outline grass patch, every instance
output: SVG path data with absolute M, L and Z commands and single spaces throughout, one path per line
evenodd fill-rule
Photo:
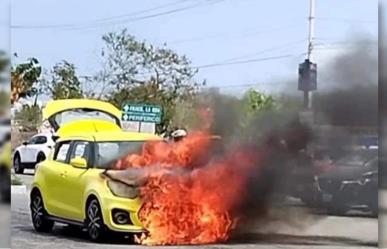
M 23 185 L 23 183 L 21 179 L 14 174 L 12 174 L 11 177 L 11 185 Z

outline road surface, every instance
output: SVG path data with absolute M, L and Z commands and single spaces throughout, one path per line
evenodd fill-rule
M 303 215 L 302 207 L 292 207 L 292 212 L 283 214 L 283 216 L 289 216 L 288 223 L 282 221 L 272 222 L 269 224 L 260 224 L 248 229 L 242 233 L 242 237 L 236 238 L 228 243 L 221 244 L 194 246 L 181 246 L 183 247 L 171 246 L 167 248 L 198 248 L 227 249 L 262 248 L 271 249 L 280 248 L 284 249 L 288 248 L 297 249 L 322 248 L 326 249 L 377 248 L 378 234 L 378 220 L 371 218 L 354 216 L 350 217 L 322 216 Z M 31 224 L 28 206 L 28 198 L 27 194 L 18 193 L 12 196 L 12 248 L 21 249 L 32 249 L 37 248 L 42 249 L 65 248 L 76 249 L 74 248 L 91 249 L 109 249 L 120 248 L 124 249 L 137 248 L 159 248 L 157 247 L 152 247 L 133 245 L 127 240 L 123 239 L 115 239 L 105 244 L 100 244 L 90 243 L 83 231 L 75 231 L 63 225 L 57 225 L 52 234 L 39 234 L 34 231 Z M 32 175 L 24 175 L 19 177 L 29 186 L 32 179 Z M 297 224 L 304 228 L 297 228 Z
M 11 209 L 11 208 L 9 204 L 0 204 L 0 248 L 10 248 L 10 226 L 11 220 L 10 222 L 11 213 L 10 215 Z

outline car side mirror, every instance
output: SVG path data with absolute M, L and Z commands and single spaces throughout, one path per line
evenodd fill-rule
M 59 138 L 59 136 L 57 135 L 52 135 L 52 139 L 55 143 Z
M 72 167 L 81 168 L 87 168 L 87 162 L 85 158 L 81 157 L 76 157 L 70 160 L 70 165 L 74 166 Z
M 28 143 L 29 142 L 25 141 L 22 143 L 24 146 L 28 145 Z

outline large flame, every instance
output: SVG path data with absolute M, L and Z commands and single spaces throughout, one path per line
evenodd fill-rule
M 239 205 L 243 196 L 251 169 L 259 165 L 260 155 L 257 151 L 239 146 L 222 155 L 221 159 L 215 159 L 208 155 L 211 148 L 213 139 L 207 134 L 203 132 L 191 134 L 181 141 L 176 143 L 154 142 L 146 143 L 140 155 L 129 155 L 119 161 L 115 167 L 122 168 L 143 168 L 148 180 L 141 189 L 141 197 L 144 203 L 139 213 L 140 219 L 148 232 L 135 240 L 141 244 L 152 245 L 201 244 L 219 242 L 227 240 L 237 223 L 239 217 L 233 212 Z

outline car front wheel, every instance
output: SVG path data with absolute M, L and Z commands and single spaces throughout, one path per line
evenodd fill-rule
M 102 213 L 99 203 L 97 199 L 92 199 L 88 204 L 86 210 L 86 216 L 85 227 L 87 228 L 89 239 L 95 242 L 101 242 L 105 237 L 107 230 L 104 224 L 103 220 Z
M 31 199 L 30 207 L 31 213 L 32 222 L 34 227 L 37 232 L 49 232 L 52 230 L 54 223 L 53 221 L 48 219 L 46 209 L 45 211 L 43 200 L 41 195 L 39 192 L 35 191 L 36 192 L 32 194 Z

